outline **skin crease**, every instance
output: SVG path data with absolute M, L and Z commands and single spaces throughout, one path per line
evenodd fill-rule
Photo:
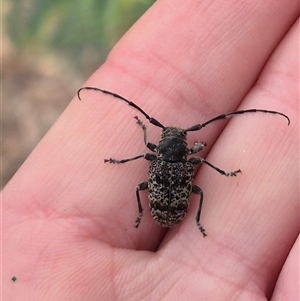
M 166 126 L 172 125 L 184 128 L 203 122 L 220 114 L 240 109 L 260 108 L 283 112 L 291 118 L 290 127 L 280 115 L 252 114 L 214 123 L 199 132 L 188 134 L 188 142 L 191 147 L 196 140 L 205 141 L 208 145 L 199 155 L 226 171 L 241 169 L 242 173 L 233 178 L 223 177 L 207 166 L 196 171 L 194 182 L 203 189 L 204 195 L 201 222 L 209 236 L 203 238 L 194 221 L 199 199 L 193 195 L 188 214 L 181 224 L 171 229 L 159 227 L 149 215 L 146 192 L 141 193 L 144 216 L 138 229 L 133 227 L 138 211 L 135 195 L 135 185 L 147 180 L 147 161 L 142 159 L 122 165 L 103 164 L 104 157 L 122 159 L 147 152 L 142 139 L 142 132 L 133 119 L 139 113 L 120 101 L 101 94 L 89 92 L 83 94 L 81 102 L 75 97 L 68 107 L 2 192 L 3 235 L 2 240 L 2 266 L 3 300 L 264 300 L 297 300 L 299 275 L 295 269 L 299 264 L 299 222 L 299 149 L 299 69 L 299 14 L 297 1 L 178 1 L 162 0 L 156 2 L 120 41 L 112 51 L 107 60 L 84 85 L 102 88 L 119 94 L 134 102 Z M 160 131 L 139 116 L 149 129 L 149 141 L 157 143 Z

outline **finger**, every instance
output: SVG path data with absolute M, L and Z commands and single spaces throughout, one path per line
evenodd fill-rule
M 185 17 L 177 7 L 177 14 L 162 18 L 164 26 L 159 26 L 154 17 L 158 8 L 154 7 L 120 43 L 111 54 L 103 68 L 86 85 L 99 87 L 118 93 L 142 107 L 148 114 L 156 118 L 165 125 L 175 125 L 187 127 L 213 116 L 214 112 L 222 113 L 233 109 L 252 84 L 274 46 L 290 22 L 291 11 L 286 11 L 287 15 L 280 18 L 281 22 L 279 26 L 266 41 L 266 36 L 271 32 L 266 30 L 265 17 L 260 18 L 251 11 L 244 12 L 253 23 L 260 22 L 256 25 L 261 29 L 254 31 L 252 26 L 243 26 L 244 18 L 239 19 L 240 23 L 234 24 L 237 17 L 233 14 L 224 28 L 218 28 L 220 36 L 224 35 L 221 44 L 217 39 L 206 40 L 199 32 L 198 28 L 205 27 L 208 32 L 215 30 L 218 17 L 212 22 L 209 17 L 195 14 L 190 6 L 189 12 L 193 16 L 183 28 L 176 20 Z M 135 113 L 118 100 L 94 93 L 84 93 L 84 107 L 96 112 L 92 120 L 86 121 L 90 126 L 89 132 L 96 127 L 99 139 L 92 142 L 101 158 L 113 157 L 121 159 L 141 154 L 146 151 L 142 141 L 142 134 L 140 129 L 130 122 Z M 117 201 L 117 204 L 109 203 L 115 209 L 114 214 L 120 214 L 112 223 L 123 220 L 130 227 L 138 212 L 134 191 L 137 184 L 147 180 L 148 162 L 136 161 L 123 166 L 99 166 L 98 172 L 108 175 L 109 179 L 103 185 L 110 193 L 109 198 Z M 155 226 L 149 213 L 146 193 L 141 193 L 142 204 L 145 209 L 137 237 L 145 243 L 142 237 L 149 236 L 144 233 L 155 233 L 156 238 L 164 230 Z M 207 129 L 203 136 L 210 146 L 219 133 L 220 123 L 213 129 Z M 149 137 L 151 142 L 157 143 L 159 132 L 148 125 Z M 213 62 L 222 58 L 226 63 L 219 63 L 221 67 L 217 73 L 212 68 L 211 73 L 203 74 L 214 64 Z M 139 35 L 145 23 L 154 30 L 150 37 L 147 33 Z M 280 12 L 276 11 L 269 22 L 276 27 L 275 20 Z M 193 133 L 188 137 L 191 144 L 199 135 Z M 243 51 L 238 51 L 228 45 L 239 44 Z M 255 33 L 259 35 L 248 41 L 245 37 Z M 191 53 L 189 60 L 194 63 L 187 64 L 186 53 Z M 126 203 L 126 213 L 117 207 L 124 208 L 122 201 Z M 174 33 L 169 33 L 170 29 L 178 34 L 178 38 L 174 38 Z M 192 33 L 187 34 L 188 28 L 193 28 Z M 105 123 L 107 115 L 111 119 Z M 114 110 L 113 117 L 108 113 Z M 125 173 L 127 180 L 123 183 Z M 224 73 L 227 77 L 224 84 Z M 232 29 L 228 35 L 228 27 Z M 164 45 L 162 49 L 156 45 Z M 181 116 L 179 120 L 174 116 Z M 99 190 L 99 197 L 103 194 Z M 95 184 L 95 190 L 99 187 Z M 182 43 L 183 38 L 187 41 Z M 266 5 L 265 10 L 269 9 Z
M 277 280 L 273 295 L 271 300 L 274 301 L 287 299 L 285 300 L 295 300 L 299 299 L 299 236 L 298 238 L 289 254 L 285 263 L 280 273 L 279 279 Z
M 209 277 L 219 279 L 219 287 L 223 293 L 227 290 L 228 296 L 240 290 L 249 295 L 261 293 L 270 297 L 278 275 L 285 260 L 299 233 L 298 164 L 299 157 L 298 144 L 298 133 L 299 119 L 298 110 L 299 64 L 298 41 L 298 21 L 280 44 L 268 62 L 256 85 L 243 102 L 240 108 L 270 106 L 276 110 L 283 111 L 292 119 L 289 128 L 283 118 L 275 118 L 261 114 L 240 117 L 231 120 L 206 159 L 228 169 L 241 169 L 243 173 L 234 178 L 222 177 L 205 167 L 202 168 L 195 179 L 195 183 L 200 183 L 204 193 L 204 204 L 202 212 L 202 223 L 208 235 L 205 239 L 201 237 L 193 219 L 198 204 L 192 204 L 189 215 L 182 225 L 167 235 L 161 247 L 161 251 L 166 251 L 165 256 L 172 254 L 172 250 L 178 251 L 189 248 L 186 256 L 181 257 L 184 266 L 199 266 L 199 273 L 205 272 Z

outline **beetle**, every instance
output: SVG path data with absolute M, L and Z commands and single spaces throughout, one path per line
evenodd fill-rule
M 187 144 L 187 132 L 198 131 L 213 122 L 238 115 L 258 112 L 263 113 L 280 115 L 286 118 L 289 126 L 290 120 L 288 116 L 280 112 L 261 109 L 253 109 L 241 110 L 217 116 L 201 124 L 197 124 L 186 129 L 182 129 L 177 127 L 166 127 L 156 119 L 150 116 L 140 107 L 118 94 L 95 87 L 81 87 L 76 94 L 81 101 L 80 93 L 84 90 L 90 90 L 112 96 L 125 102 L 130 106 L 137 110 L 148 119 L 149 123 L 162 129 L 161 137 L 157 145 L 147 140 L 147 128 L 137 116 L 134 117 L 137 123 L 143 130 L 143 138 L 145 146 L 154 153 L 146 153 L 130 158 L 119 160 L 111 158 L 109 159 L 104 159 L 104 163 L 121 164 L 143 158 L 151 162 L 148 173 L 149 177 L 148 181 L 143 182 L 136 186 L 136 195 L 139 213 L 136 219 L 135 227 L 139 227 L 143 214 L 143 207 L 141 203 L 139 192 L 148 189 L 148 197 L 150 212 L 153 218 L 160 226 L 167 227 L 173 227 L 183 220 L 188 210 L 190 202 L 190 195 L 193 193 L 199 196 L 199 203 L 196 215 L 196 223 L 198 228 L 205 238 L 207 234 L 200 222 L 200 218 L 203 201 L 203 190 L 198 186 L 193 184 L 194 168 L 197 165 L 206 164 L 222 175 L 227 176 L 235 176 L 239 173 L 242 173 L 240 169 L 230 172 L 226 172 L 200 157 L 195 156 L 188 158 L 189 155 L 193 155 L 204 149 L 207 143 L 196 141 L 193 147 L 189 148 Z

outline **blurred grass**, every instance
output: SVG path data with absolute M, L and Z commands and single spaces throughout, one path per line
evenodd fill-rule
M 55 121 L 87 77 L 102 64 L 111 48 L 134 23 L 155 1 L 151 0 L 87 0 L 83 1 L 75 0 L 71 1 L 63 0 L 2 0 L 2 76 L 1 80 L 2 88 L 2 113 L 1 117 L 2 129 L 1 174 L 1 188 L 3 188 L 29 154 Z
M 54 53 L 67 59 L 72 61 L 72 65 L 76 66 L 78 70 L 87 70 L 96 63 L 101 64 L 113 46 L 120 38 L 134 23 L 155 1 L 153 0 L 84 0 L 86 1 L 75 0 L 71 1 L 67 0 L 9 0 L 10 7 L 5 19 L 7 33 L 17 49 L 23 52 L 26 51 L 32 53 Z

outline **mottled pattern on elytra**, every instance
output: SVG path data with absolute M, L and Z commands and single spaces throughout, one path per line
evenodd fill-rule
M 150 210 L 153 219 L 160 225 L 166 227 L 171 227 L 177 225 L 186 215 L 190 202 L 190 196 L 192 188 L 192 181 L 194 172 L 194 168 L 192 164 L 188 162 L 175 162 L 177 163 L 166 162 L 158 159 L 151 162 L 149 169 L 149 178 L 148 185 L 149 195 L 148 193 Z

